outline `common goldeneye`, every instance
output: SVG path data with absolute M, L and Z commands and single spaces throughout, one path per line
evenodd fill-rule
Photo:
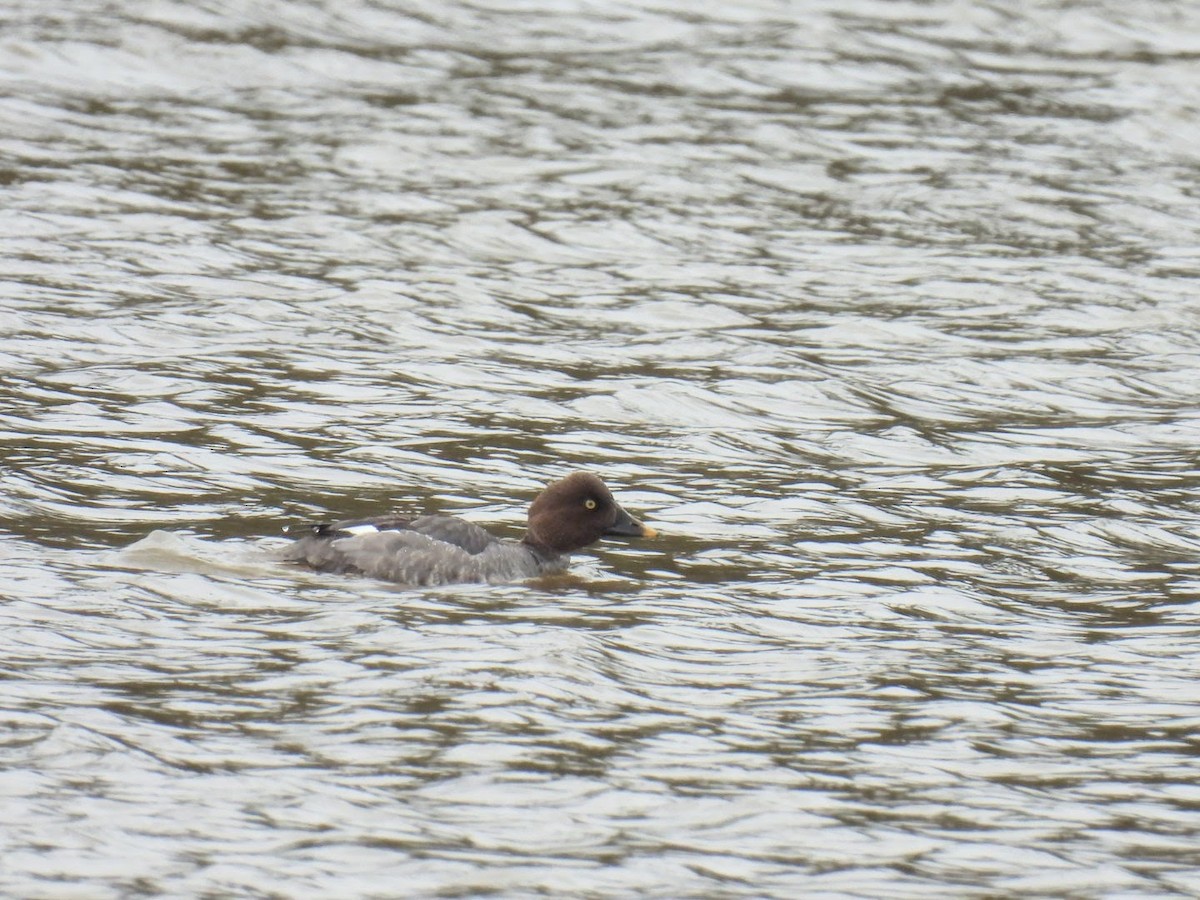
M 455 516 L 433 515 L 410 518 L 386 516 L 301 527 L 299 538 L 284 553 L 284 559 L 305 564 L 321 572 L 360 574 L 406 585 L 419 586 L 518 580 L 565 571 L 571 553 L 610 535 L 655 537 L 656 531 L 636 520 L 617 503 L 606 485 L 594 473 L 576 472 L 547 486 L 529 507 L 527 532 L 521 542 L 501 540 L 479 526 Z

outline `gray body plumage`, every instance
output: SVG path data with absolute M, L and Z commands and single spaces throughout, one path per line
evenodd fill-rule
M 285 551 L 284 558 L 290 561 L 302 562 L 319 571 L 338 573 L 356 573 L 402 584 L 418 586 L 458 583 L 514 581 L 564 571 L 569 563 L 569 555 L 541 555 L 524 543 L 500 540 L 473 523 L 452 516 L 425 516 L 409 521 L 393 518 L 320 526 L 311 534 L 301 538 Z

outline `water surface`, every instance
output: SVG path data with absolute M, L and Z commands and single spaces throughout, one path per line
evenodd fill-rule
M 11 896 L 187 896 L 1138 897 L 1200 894 L 1197 673 L 1200 198 L 1200 12 L 1190 3 L 447 3 L 52 3 L 0 13 L 0 366 L 0 717 L 0 886 Z M 269 559 L 287 522 L 405 509 L 457 512 L 515 538 L 538 487 L 574 468 L 592 468 L 663 534 L 657 542 L 603 544 L 577 558 L 573 576 L 528 584 L 415 589 L 291 570 Z

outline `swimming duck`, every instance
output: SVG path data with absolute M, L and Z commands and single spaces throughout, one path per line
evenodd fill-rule
M 302 527 L 298 539 L 284 553 L 284 558 L 323 572 L 360 574 L 410 586 L 444 585 L 457 583 L 513 581 L 566 571 L 572 553 L 610 535 L 654 537 L 656 530 L 636 520 L 618 504 L 603 481 L 592 473 L 576 472 L 547 486 L 529 507 L 527 532 L 521 541 L 501 540 L 477 525 L 455 516 L 429 515 L 412 518 L 386 516 Z

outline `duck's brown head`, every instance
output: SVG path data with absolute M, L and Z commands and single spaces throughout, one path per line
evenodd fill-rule
M 656 531 L 636 520 L 617 503 L 603 481 L 595 475 L 587 472 L 576 472 L 547 486 L 531 505 L 528 516 L 528 529 L 524 541 L 536 549 L 551 554 L 567 554 L 592 544 L 606 535 L 655 537 Z

